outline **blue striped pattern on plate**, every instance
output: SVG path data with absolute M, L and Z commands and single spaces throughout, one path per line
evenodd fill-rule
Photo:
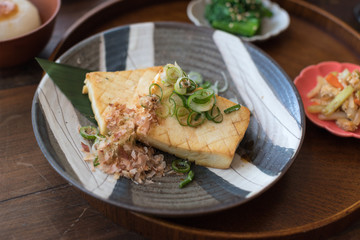
M 123 178 L 116 180 L 100 171 L 92 172 L 89 165 L 82 160 L 81 143 L 82 139 L 78 133 L 79 126 L 88 124 L 87 119 L 79 114 L 67 99 L 48 77 L 44 76 L 34 97 L 32 112 L 33 127 L 39 146 L 51 165 L 72 184 L 87 193 L 97 198 L 120 207 L 149 214 L 165 216 L 176 216 L 193 215 L 213 212 L 239 205 L 259 195 L 271 186 L 286 172 L 298 153 L 304 136 L 304 113 L 299 96 L 294 86 L 280 67 L 269 57 L 256 47 L 248 43 L 243 43 L 239 38 L 224 32 L 187 24 L 166 22 L 153 23 L 149 22 L 130 25 L 112 29 L 93 36 L 81 42 L 66 52 L 57 61 L 87 69 L 109 71 L 143 68 L 177 62 L 186 71 L 198 71 L 208 80 L 213 82 L 218 80 L 220 87 L 224 82 L 224 78 L 228 79 L 229 89 L 222 95 L 248 107 L 252 114 L 248 130 L 238 148 L 230 169 L 224 170 L 195 166 L 195 181 L 182 190 L 177 187 L 182 176 L 172 175 L 154 179 L 154 184 L 139 185 Z M 166 160 L 171 161 L 174 157 L 165 153 Z

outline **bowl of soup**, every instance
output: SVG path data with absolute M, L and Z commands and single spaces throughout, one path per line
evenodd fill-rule
M 61 5 L 61 0 L 0 0 L 0 68 L 12 67 L 26 62 L 35 57 L 47 44 L 53 32 L 55 21 Z

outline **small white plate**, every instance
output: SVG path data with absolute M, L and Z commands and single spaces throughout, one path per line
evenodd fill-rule
M 263 18 L 262 23 L 261 33 L 252 37 L 248 37 L 240 36 L 243 40 L 248 41 L 252 41 L 265 40 L 269 38 L 277 35 L 283 31 L 289 26 L 290 22 L 290 18 L 287 12 L 283 9 L 277 4 L 267 0 L 263 0 L 263 4 L 272 11 L 273 15 L 271 18 Z M 192 0 L 188 5 L 187 10 L 187 14 L 190 20 L 197 26 L 204 26 L 211 27 L 211 26 L 205 17 L 205 9 L 206 5 L 210 3 L 210 0 Z

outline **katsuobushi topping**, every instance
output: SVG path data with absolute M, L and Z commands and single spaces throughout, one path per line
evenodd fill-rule
M 107 123 L 108 133 L 104 136 L 98 134 L 98 131 L 92 131 L 96 137 L 91 144 L 91 148 L 83 147 L 86 153 L 85 160 L 92 162 L 94 167 L 97 167 L 105 173 L 113 175 L 117 178 L 124 177 L 131 179 L 137 183 L 151 182 L 152 177 L 157 176 L 162 176 L 166 167 L 166 163 L 162 154 L 156 154 L 153 148 L 137 143 L 135 137 L 138 132 L 145 134 L 149 131 L 151 124 L 156 123 L 157 119 L 155 112 L 158 104 L 151 95 L 142 99 L 146 104 L 146 108 L 140 106 L 133 109 L 125 107 L 127 106 L 119 103 L 109 104 L 104 113 Z M 90 127 L 84 127 L 79 130 L 84 132 L 84 128 Z M 87 132 L 91 132 L 89 129 Z

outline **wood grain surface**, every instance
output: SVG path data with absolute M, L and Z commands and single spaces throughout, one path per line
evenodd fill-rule
M 34 61 L 14 68 L 0 70 L 0 124 L 5 134 L 0 134 L 0 239 L 212 239 L 226 239 L 230 238 L 247 239 L 288 239 L 358 239 L 360 235 L 360 178 L 360 152 L 358 139 L 337 137 L 307 121 L 305 141 L 299 155 L 292 166 L 282 179 L 269 190 L 254 200 L 239 207 L 215 214 L 190 218 L 170 219 L 162 219 L 131 212 L 108 205 L 81 193 L 70 185 L 53 170 L 38 148 L 32 129 L 31 120 L 31 105 L 33 96 L 42 73 Z M 268 41 L 256 44 L 279 63 L 292 80 L 305 66 L 327 60 L 345 61 L 360 64 L 359 33 L 323 10 L 316 9 L 300 0 L 277 1 L 291 13 L 291 26 L 286 32 Z M 145 1 L 144 6 L 133 8 L 139 1 L 133 0 L 131 4 L 119 3 L 122 9 L 103 10 L 102 13 L 118 11 L 117 15 L 108 16 L 105 20 L 95 13 L 94 7 L 115 1 L 87 0 L 63 0 L 63 4 L 52 40 L 40 55 L 42 58 L 50 55 L 60 41 L 63 47 L 59 47 L 53 57 L 65 50 L 69 46 L 84 37 L 111 27 L 130 23 L 146 21 L 176 21 L 189 22 L 185 12 L 188 1 L 158 1 Z M 92 21 L 102 21 L 97 25 L 85 25 L 90 16 L 95 16 Z M 70 26 L 79 19 L 75 28 Z M 83 19 L 79 17 L 87 13 Z M 325 4 L 319 0 L 318 4 Z

